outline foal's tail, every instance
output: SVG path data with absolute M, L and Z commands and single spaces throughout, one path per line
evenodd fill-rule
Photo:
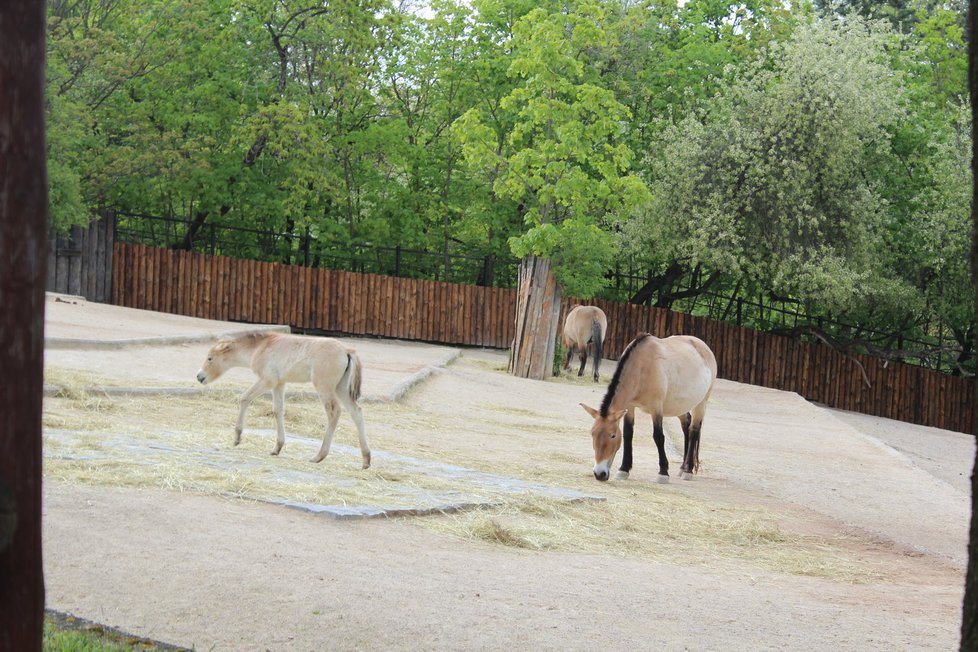
M 341 381 L 347 395 L 354 404 L 358 401 L 361 395 L 361 388 L 362 368 L 360 360 L 356 352 L 352 350 L 347 350 L 347 366 Z

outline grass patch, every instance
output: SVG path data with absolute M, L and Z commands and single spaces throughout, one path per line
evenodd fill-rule
M 134 650 L 142 650 L 148 652 L 173 652 L 184 649 L 135 636 L 82 619 L 49 611 L 45 616 L 42 644 L 42 651 L 47 652 L 130 652 Z

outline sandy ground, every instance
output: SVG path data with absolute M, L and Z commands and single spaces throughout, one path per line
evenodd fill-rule
M 878 580 L 853 584 L 718 563 L 673 564 L 623 556 L 523 550 L 456 538 L 420 527 L 416 518 L 339 522 L 276 506 L 161 490 L 94 487 L 51 481 L 45 482 L 44 549 L 48 606 L 137 634 L 200 650 L 402 650 L 497 649 L 566 650 L 616 646 L 662 650 L 944 650 L 957 649 L 975 444 L 971 436 L 819 408 L 793 394 L 719 381 L 704 426 L 703 470 L 694 482 L 669 484 L 670 490 L 727 505 L 756 506 L 775 513 L 787 531 L 844 537 L 854 557 L 880 571 Z M 490 369 L 505 363 L 505 353 L 390 341 L 343 338 L 359 350 L 365 365 L 365 395 L 379 401 L 397 397 L 414 381 L 410 405 L 423 415 L 475 414 L 486 405 L 510 405 L 515 414 L 550 413 L 581 439 L 567 439 L 568 483 L 579 483 L 590 470 L 589 418 L 576 404 L 599 402 L 605 386 L 526 381 Z M 194 388 L 193 376 L 206 348 L 202 339 L 246 327 L 50 297 L 47 304 L 45 368 L 86 370 L 101 375 L 106 386 Z M 513 476 L 530 475 L 534 461 L 553 454 L 553 442 L 517 431 L 489 438 L 463 426 L 460 431 L 413 435 L 412 445 L 462 465 L 485 459 L 511 466 Z M 654 444 L 638 437 L 630 486 L 651 488 L 656 475 Z M 375 451 L 395 443 L 401 432 L 372 433 Z M 226 383 L 246 387 L 251 377 L 243 369 Z M 672 443 L 679 441 L 678 424 L 667 423 Z

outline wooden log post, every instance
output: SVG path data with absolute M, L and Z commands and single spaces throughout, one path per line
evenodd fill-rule
M 44 596 L 41 538 L 41 419 L 43 384 L 43 346 L 47 237 L 47 190 L 43 92 L 44 69 L 45 3 L 31 0 L 9 0 L 0 10 L 0 141 L 0 342 L 0 474 L 0 650 L 40 651 L 43 630 Z
M 971 102 L 972 126 L 972 157 L 971 161 L 972 179 L 972 196 L 971 217 L 972 227 L 971 268 L 973 291 L 978 290 L 978 41 L 978 5 L 974 2 L 970 2 L 967 18 L 967 34 L 969 69 L 969 91 Z M 961 652 L 978 650 L 978 450 L 976 456 L 971 478 L 972 494 L 972 507 L 963 605 L 960 648 Z M 972 423 L 972 433 L 978 435 L 978 424 Z M 976 383 L 973 392 L 978 392 L 978 383 Z M 976 302 L 978 302 L 978 292 L 976 292 Z
M 521 261 L 518 274 L 519 282 L 516 304 L 515 333 L 510 352 L 509 373 L 520 377 L 543 380 L 552 374 L 561 300 L 561 291 L 551 270 L 551 261 L 531 255 Z

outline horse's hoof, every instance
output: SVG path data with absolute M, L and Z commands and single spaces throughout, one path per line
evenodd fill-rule
M 271 457 L 272 456 L 278 456 L 280 452 L 279 450 L 274 450 L 270 452 Z
M 668 475 L 658 474 L 656 482 L 660 484 L 668 484 L 670 480 Z
M 693 474 L 686 471 L 682 471 L 680 475 L 680 479 L 683 480 L 688 481 L 692 481 L 694 478 Z
M 629 477 L 629 472 L 619 470 L 616 475 L 616 480 L 627 480 Z

